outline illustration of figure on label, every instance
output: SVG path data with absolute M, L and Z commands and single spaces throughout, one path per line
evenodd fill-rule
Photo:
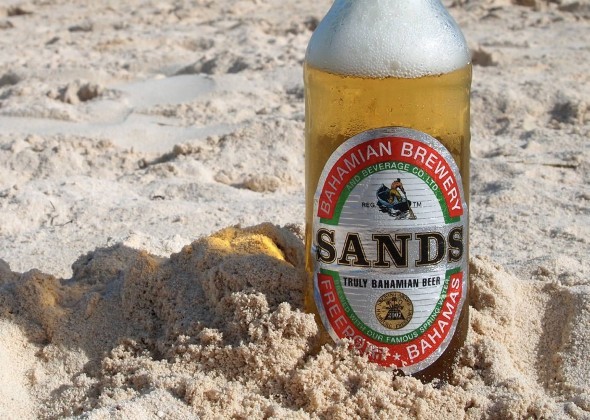
M 382 212 L 388 213 L 388 214 L 396 219 L 416 219 L 416 216 L 411 208 L 412 202 L 408 199 L 402 182 L 400 178 L 393 181 L 390 188 L 383 184 L 381 186 L 377 191 L 377 204 Z

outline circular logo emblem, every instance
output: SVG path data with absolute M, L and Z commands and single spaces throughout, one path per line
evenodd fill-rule
M 411 299 L 406 295 L 400 292 L 388 292 L 381 296 L 377 301 L 375 305 L 375 313 L 378 320 L 383 326 L 391 330 L 396 330 L 402 328 L 408 324 L 412 318 L 414 311 Z

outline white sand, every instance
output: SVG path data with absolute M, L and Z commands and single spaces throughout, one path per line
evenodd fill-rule
M 85 418 L 308 417 L 459 418 L 590 418 L 590 163 L 590 71 L 590 5 L 587 1 L 495 0 L 458 1 L 449 10 L 462 27 L 473 53 L 471 223 L 472 317 L 468 340 L 450 384 L 422 384 L 410 378 L 396 378 L 343 348 L 325 347 L 318 356 L 310 354 L 316 331 L 312 318 L 301 312 L 303 192 L 303 97 L 301 66 L 310 32 L 330 6 L 330 1 L 231 0 L 182 2 L 77 2 L 58 0 L 26 3 L 10 0 L 0 4 L 0 364 L 0 412 L 3 418 L 51 418 L 84 414 Z M 209 235 L 231 225 L 251 226 L 266 222 L 290 229 L 268 226 Z

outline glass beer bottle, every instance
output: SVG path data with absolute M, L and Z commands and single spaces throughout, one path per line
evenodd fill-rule
M 308 46 L 304 68 L 306 115 L 306 246 L 308 278 L 306 309 L 315 314 L 323 336 L 321 343 L 345 339 L 375 362 L 427 380 L 447 377 L 457 353 L 465 339 L 468 327 L 468 217 L 470 136 L 469 101 L 471 78 L 470 53 L 460 29 L 438 0 L 336 0 L 314 33 Z

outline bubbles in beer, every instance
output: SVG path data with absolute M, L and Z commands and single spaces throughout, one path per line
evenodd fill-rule
M 437 0 L 426 1 L 396 0 L 337 0 L 314 33 L 307 51 L 307 63 L 314 67 L 335 73 L 369 77 L 371 78 L 392 77 L 415 78 L 424 76 L 448 73 L 463 67 L 470 62 L 470 53 L 463 36 L 452 18 Z M 387 3 L 387 7 L 383 7 L 383 2 Z

